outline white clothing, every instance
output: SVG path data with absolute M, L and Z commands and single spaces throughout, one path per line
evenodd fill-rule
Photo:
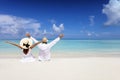
M 60 39 L 60 37 L 57 38 L 51 42 L 47 44 L 43 43 L 41 43 L 37 45 L 40 50 L 38 59 L 41 61 L 50 60 L 51 55 L 50 51 L 51 47 L 55 45 Z M 35 38 L 31 37 L 31 38 L 36 44 L 38 42 Z
M 21 62 L 32 62 L 35 61 L 35 59 L 31 53 L 31 49 L 29 49 L 28 53 L 26 55 L 24 53 L 21 54 L 23 55 L 23 58 L 20 60 Z M 23 49 L 22 49 L 23 50 Z M 23 52 L 23 51 L 22 52 Z

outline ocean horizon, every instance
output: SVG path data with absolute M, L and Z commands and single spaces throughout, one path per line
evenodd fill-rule
M 120 40 L 61 40 L 51 49 L 51 53 L 58 54 L 67 54 L 67 55 L 71 54 L 75 55 L 73 54 L 96 54 L 94 55 L 100 54 L 104 55 L 105 54 L 114 54 L 112 55 L 120 54 Z M 21 40 L 0 40 L 0 54 L 18 54 L 22 53 L 21 50 L 14 46 L 9 44 L 5 43 L 5 41 L 9 41 L 14 42 L 18 44 L 19 44 L 19 41 Z M 32 53 L 37 54 L 39 53 L 39 48 L 38 50 L 37 45 L 32 51 Z M 49 40 L 49 42 L 48 43 L 52 41 L 53 40 Z

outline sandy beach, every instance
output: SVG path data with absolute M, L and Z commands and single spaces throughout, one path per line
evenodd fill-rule
M 52 58 L 52 60 L 51 61 L 39 62 L 37 59 L 35 62 L 25 63 L 20 62 L 20 59 L 18 58 L 0 58 L 0 80 L 120 80 L 120 58 L 118 57 L 81 57 L 77 58 Z

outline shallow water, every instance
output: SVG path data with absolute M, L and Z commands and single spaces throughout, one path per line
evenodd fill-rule
M 60 40 L 51 50 L 52 52 L 57 54 L 58 53 L 63 53 L 65 54 L 74 53 L 72 54 L 79 53 L 77 54 L 81 53 L 85 53 L 90 54 L 88 53 L 99 54 L 111 54 L 115 53 L 120 54 L 120 40 Z M 19 49 L 16 47 L 9 44 L 5 43 L 5 41 L 9 41 L 7 40 L 0 40 L 0 54 L 17 54 L 21 53 L 20 49 Z M 37 47 L 36 47 L 31 51 L 34 53 L 38 53 L 39 51 Z M 14 42 L 19 44 L 19 42 L 20 40 L 8 40 Z M 51 41 L 52 40 L 48 41 L 51 42 Z

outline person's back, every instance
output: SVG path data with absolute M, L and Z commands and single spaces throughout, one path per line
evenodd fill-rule
M 49 48 L 48 44 L 46 44 L 42 43 L 38 45 L 39 50 L 40 50 L 39 54 L 39 58 L 38 56 L 39 60 L 43 61 L 44 60 L 50 60 L 51 55 L 50 54 L 50 46 Z
M 48 41 L 46 37 L 46 39 L 43 38 L 42 42 L 44 42 L 38 45 L 38 46 L 40 50 L 39 56 L 39 60 L 50 60 L 51 56 L 51 51 L 50 51 L 53 45 L 54 46 L 60 39 L 60 37 L 57 38 L 51 42 L 49 43 L 46 42 Z

